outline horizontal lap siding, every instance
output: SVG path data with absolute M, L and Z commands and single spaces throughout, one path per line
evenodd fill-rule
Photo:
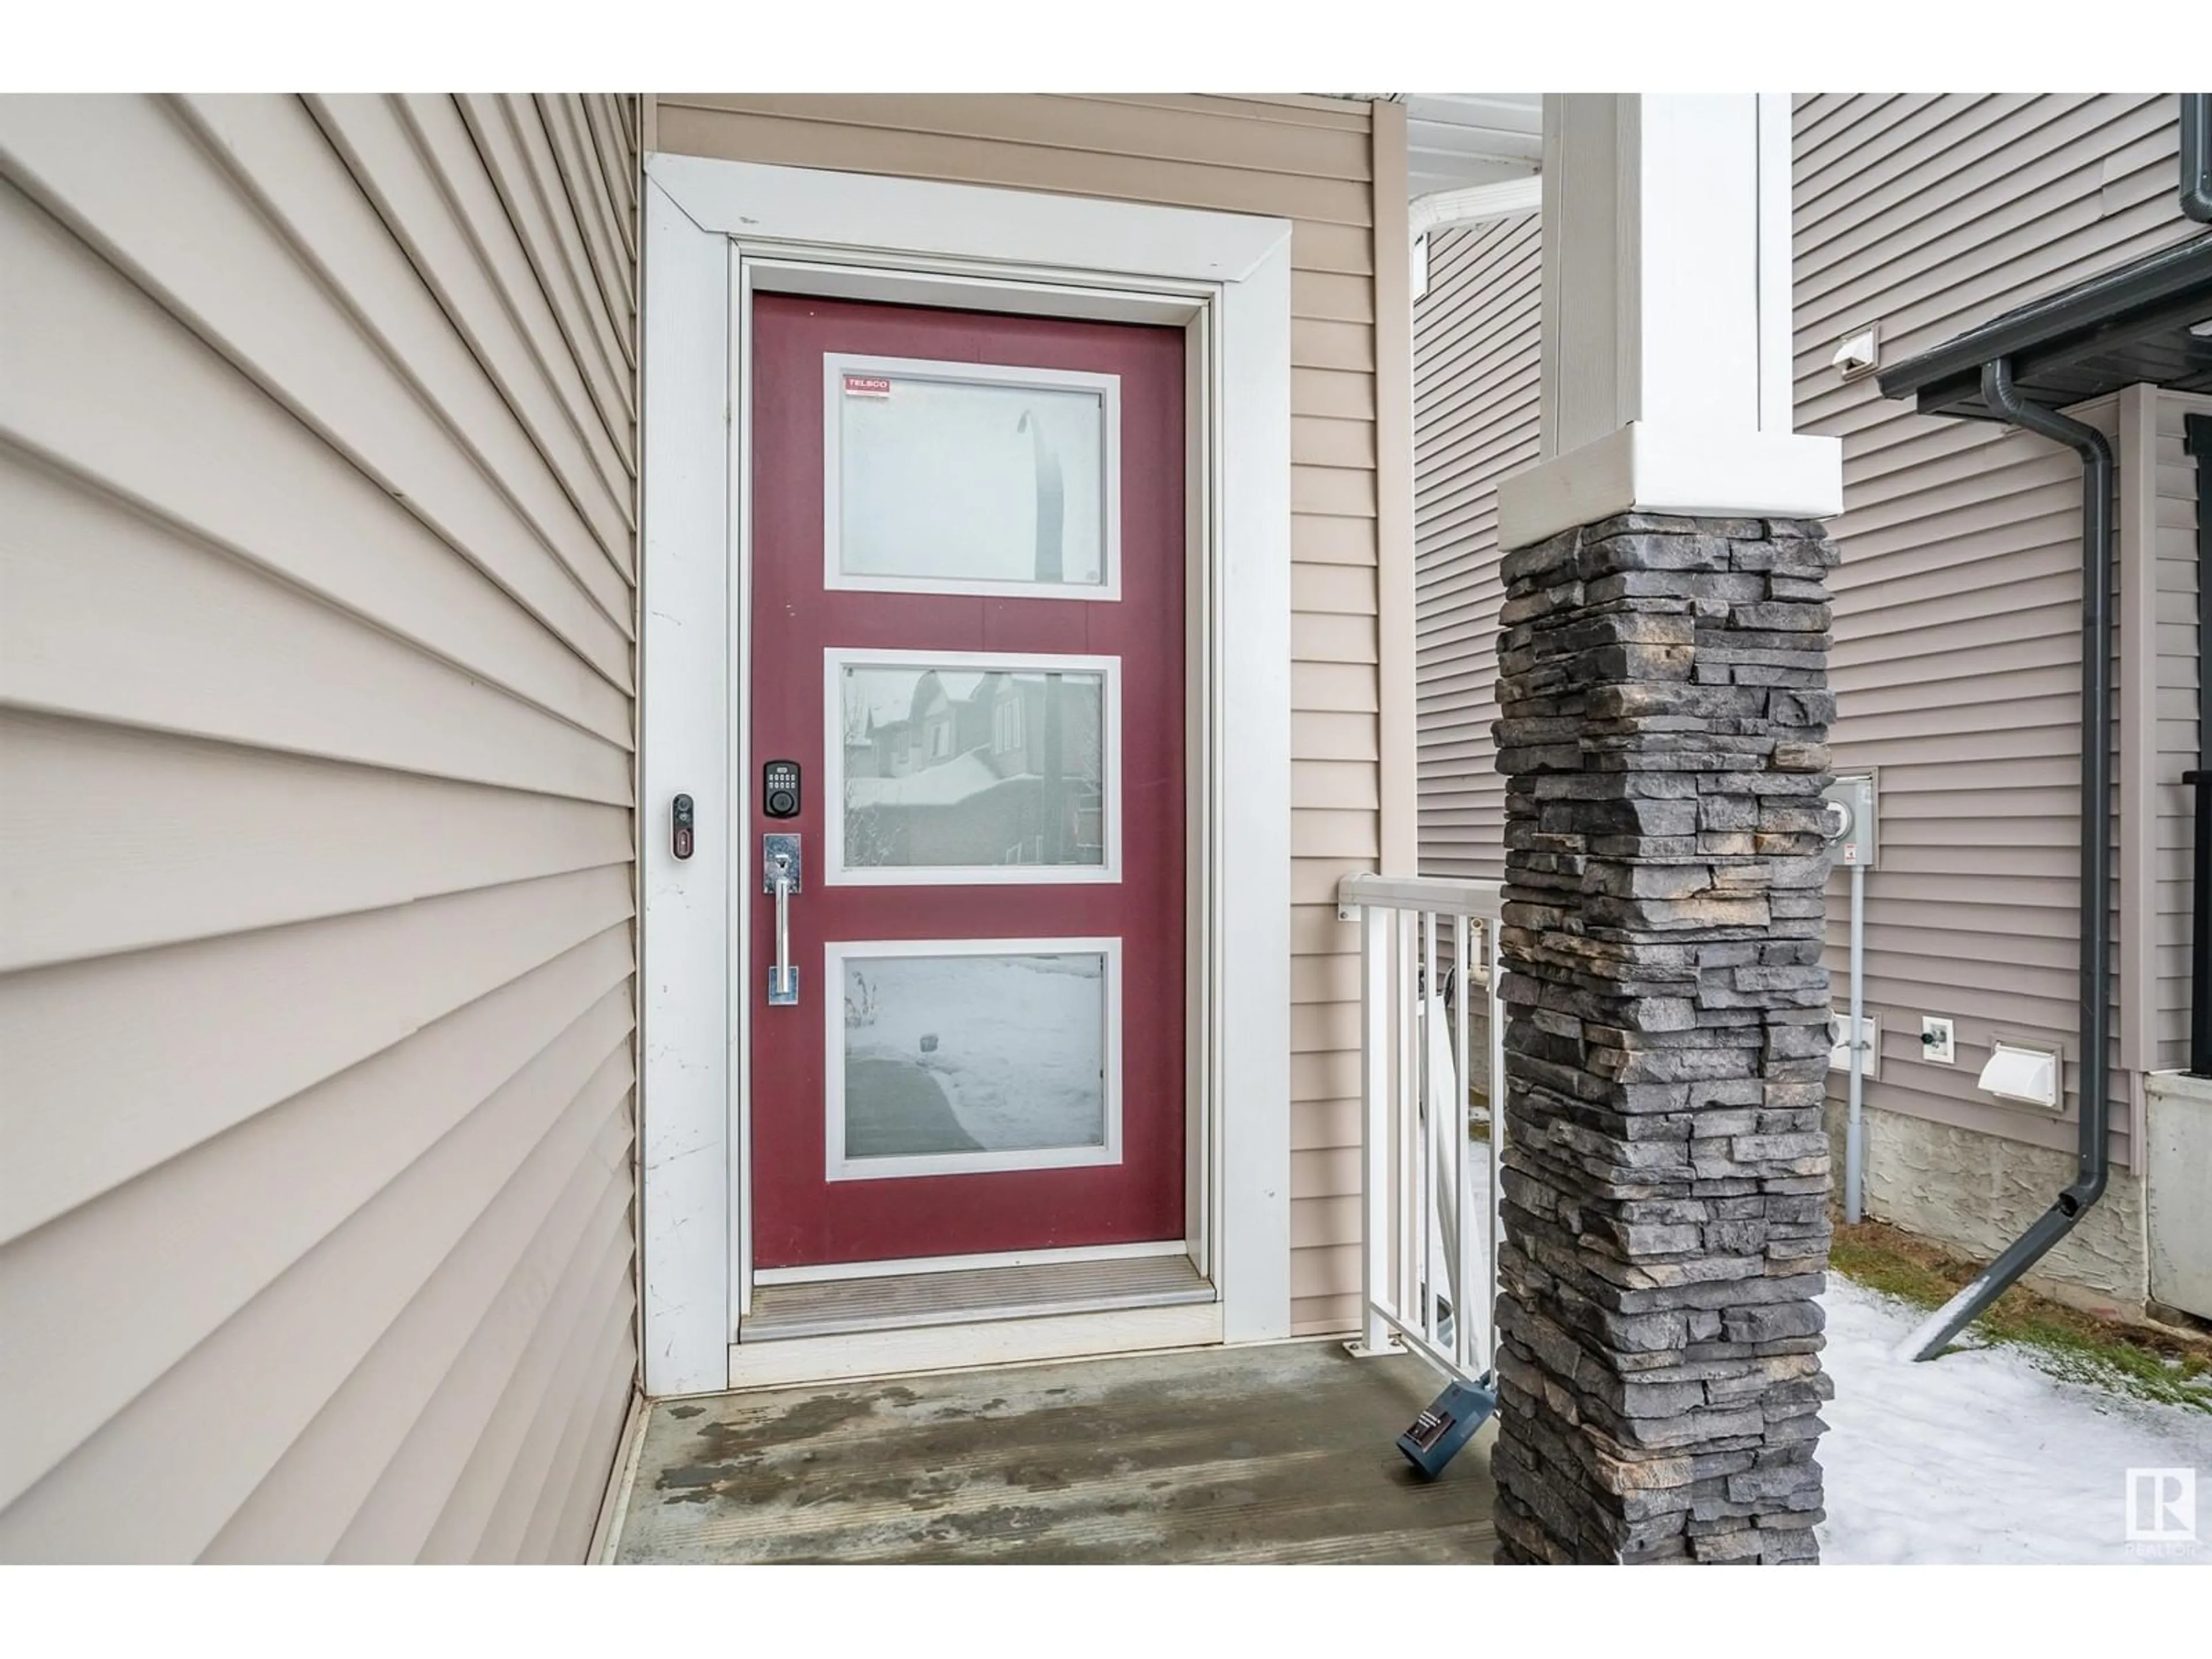
M 1334 885 L 1341 872 L 1375 867 L 1379 848 L 1372 118 L 1365 103 L 1305 98 L 747 95 L 662 94 L 653 99 L 653 143 L 663 151 L 1271 216 L 1292 221 L 1293 756 L 1292 1287 L 1294 1326 L 1304 1332 L 1350 1328 L 1357 1288 L 1357 962 L 1348 930 L 1334 919 Z
M 1999 1106 L 1974 1086 L 1994 1035 L 2073 1040 L 2076 1027 L 2080 527 L 2079 465 L 2069 452 L 1984 424 L 1925 419 L 1881 395 L 1873 378 L 1842 383 L 1829 360 L 1844 334 L 1877 320 L 1892 364 L 2038 296 L 2197 233 L 2173 207 L 2175 112 L 2171 96 L 1820 95 L 1799 97 L 1794 119 L 1796 422 L 1844 441 L 1846 514 L 1833 525 L 1844 556 L 1835 579 L 1836 766 L 1881 770 L 1883 866 L 1868 878 L 1869 1003 L 1881 1018 L 1885 1080 L 1869 1086 L 1873 1104 L 2064 1149 L 2075 1133 L 2066 1119 Z M 1418 313 L 1423 870 L 1490 875 L 1501 856 L 1493 797 L 1461 773 L 1467 760 L 1486 764 L 1496 592 L 1489 501 L 1465 478 L 1435 475 L 1452 428 L 1436 398 L 1444 337 L 1507 347 L 1508 295 L 1442 292 L 1468 258 L 1464 233 L 1437 241 L 1431 294 Z M 2159 497 L 2155 1024 L 2160 1064 L 2179 1064 L 2186 1024 L 2187 802 L 2169 780 L 2196 752 L 2193 463 L 2180 453 L 2179 404 L 2161 401 Z M 1960 1058 L 1952 1068 L 1919 1063 L 1918 1019 L 1924 1012 L 1955 1018 Z M 1512 438 L 1491 441 L 1516 466 L 1535 453 L 1534 392 Z M 1831 885 L 1831 966 L 1845 966 L 1844 880 Z M 1472 398 L 1510 404 L 1516 371 L 1499 362 Z M 2127 1112 L 2116 1112 L 2115 1152 L 2125 1156 Z
M 1881 1021 L 1884 1079 L 1868 1086 L 1870 1104 L 2059 1148 L 2073 1146 L 2071 1121 L 1996 1103 L 1975 1086 L 1993 1037 L 2076 1039 L 2081 470 L 2070 451 L 1989 424 L 1928 419 L 1881 395 L 1873 378 L 1841 382 L 1829 360 L 1845 332 L 1879 321 L 1883 361 L 1893 364 L 2008 309 L 2191 233 L 2172 204 L 2174 130 L 2171 96 L 1867 97 L 1801 100 L 1795 118 L 1797 428 L 1842 438 L 1846 512 L 1832 526 L 1844 557 L 1834 576 L 1837 769 L 1881 769 L 1882 865 L 1867 877 L 1867 1000 Z M 1960 1057 L 1953 1067 L 1918 1061 L 1921 1014 L 1955 1018 Z M 1831 885 L 1831 969 L 1845 968 L 1845 882 Z M 2124 1157 L 2127 1112 L 2117 1111 L 2114 1152 Z
M 1497 634 L 1503 590 L 1498 579 L 1497 485 L 1500 477 L 1536 459 L 1540 392 L 1538 344 L 1541 270 L 1540 218 L 1529 214 L 1430 237 L 1428 289 L 1415 307 L 1415 503 L 1420 871 L 1423 875 L 1497 880 L 1503 878 L 1504 779 L 1495 771 Z
M 586 1548 L 635 1372 L 632 1275 L 635 106 L 612 99 L 0 100 L 0 855 L 10 874 L 0 927 L 0 1559 L 579 1560 Z

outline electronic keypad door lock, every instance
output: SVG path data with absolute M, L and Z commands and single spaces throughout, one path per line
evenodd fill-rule
M 795 760 L 770 760 L 763 764 L 762 799 L 763 814 L 771 819 L 791 819 L 799 816 L 801 808 L 800 768 Z

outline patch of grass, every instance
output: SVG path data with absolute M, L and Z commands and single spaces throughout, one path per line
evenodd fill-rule
M 2212 1341 L 2111 1321 L 2014 1285 L 1986 1310 L 1972 1328 L 1988 1340 L 2019 1346 L 2040 1368 L 2055 1376 L 2099 1386 L 2142 1399 L 2185 1406 L 2212 1415 Z M 1983 1264 L 1966 1261 L 1925 1239 L 1873 1220 L 1853 1226 L 1837 1222 L 1831 1258 L 1834 1270 L 1864 1285 L 1929 1310 L 1939 1306 L 1969 1283 Z

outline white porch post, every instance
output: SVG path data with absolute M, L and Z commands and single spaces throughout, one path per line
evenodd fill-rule
M 1538 466 L 1501 483 L 1499 545 L 1511 549 L 1627 511 L 1821 519 L 1841 511 L 1840 441 L 1791 433 L 1790 110 L 1787 94 L 1546 95 L 1544 116 L 1541 455 Z

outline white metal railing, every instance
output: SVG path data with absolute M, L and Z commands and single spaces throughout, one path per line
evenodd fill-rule
M 1358 1354 L 1413 1351 L 1449 1377 L 1479 1381 L 1495 1366 L 1499 1170 L 1504 1123 L 1503 1018 L 1498 996 L 1499 885 L 1495 883 L 1354 874 L 1339 883 L 1338 916 L 1360 923 L 1362 974 L 1362 1335 L 1347 1346 Z M 1487 1141 L 1474 1139 L 1472 1105 L 1478 1082 L 1489 1106 Z M 1480 1008 L 1483 1031 L 1479 1042 L 1472 1030 Z

